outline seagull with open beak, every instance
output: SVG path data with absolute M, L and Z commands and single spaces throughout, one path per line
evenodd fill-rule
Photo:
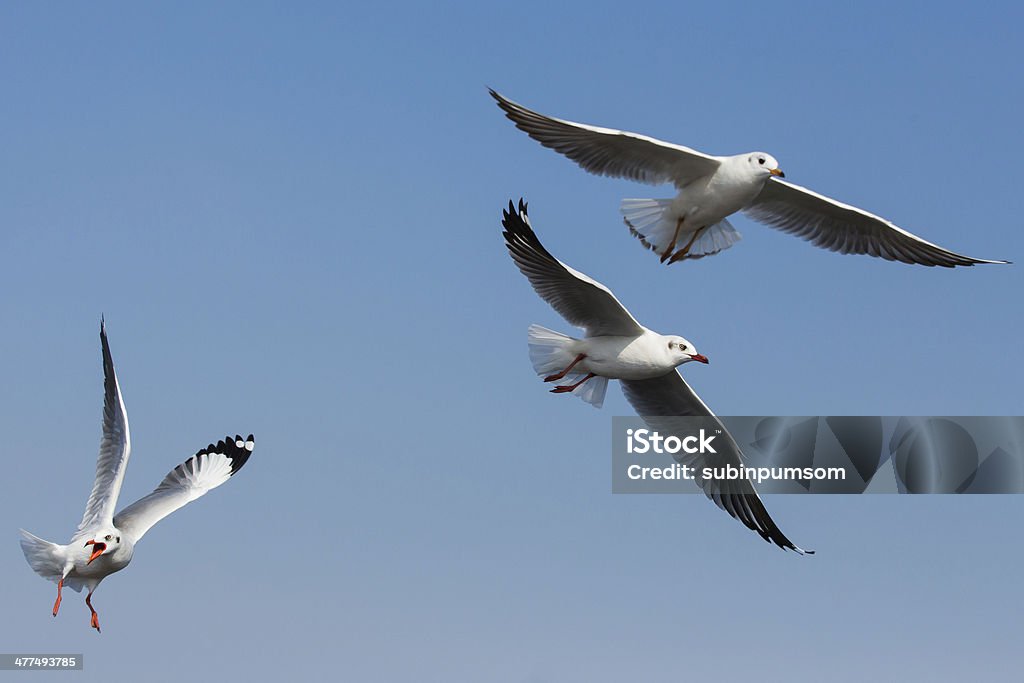
M 103 322 L 100 331 L 104 372 L 103 432 L 92 491 L 77 531 L 68 544 L 60 545 L 41 539 L 22 529 L 21 547 L 29 564 L 38 575 L 57 583 L 57 596 L 51 613 L 57 617 L 65 585 L 75 591 L 88 588 L 86 603 L 91 613 L 90 625 L 100 632 L 98 616 L 91 602 L 92 594 L 103 579 L 127 566 L 132 559 L 135 545 L 150 528 L 165 516 L 225 482 L 244 465 L 254 448 L 254 437 L 228 437 L 204 448 L 171 471 L 154 491 L 114 514 L 130 452 L 130 438 L 127 418 Z

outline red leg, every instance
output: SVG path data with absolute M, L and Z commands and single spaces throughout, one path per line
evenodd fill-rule
M 589 373 L 582 379 L 576 383 L 571 385 L 560 385 L 551 390 L 551 393 L 566 393 L 571 392 L 588 380 L 596 376 L 594 373 Z
M 550 375 L 544 378 L 545 383 L 561 379 L 576 365 L 586 357 L 585 354 L 580 354 L 563 370 L 556 374 Z
M 56 617 L 62 600 L 61 592 L 63 583 L 63 579 L 62 577 L 58 583 L 58 588 L 57 597 L 55 601 L 52 613 L 54 617 Z
M 663 263 L 671 256 L 676 244 L 681 228 L 685 218 L 680 218 L 677 222 L 676 230 L 670 243 L 661 256 L 660 261 Z
M 94 609 L 91 603 L 91 599 L 92 591 L 90 591 L 87 596 L 85 601 L 91 612 L 91 626 L 101 633 L 101 632 L 98 620 L 98 614 Z
M 696 231 L 686 245 L 669 260 L 670 264 L 685 258 L 695 241 L 706 228 L 706 226 Z

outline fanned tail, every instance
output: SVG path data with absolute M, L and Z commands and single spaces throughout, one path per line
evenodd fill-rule
M 601 376 L 594 376 L 575 389 L 572 393 L 596 408 L 602 408 L 605 397 L 609 380 L 605 377 Z M 582 379 L 583 375 L 578 375 L 566 378 L 566 383 L 573 383 Z
M 726 219 L 704 229 L 696 236 L 694 231 L 685 226 L 676 234 L 676 221 L 666 215 L 673 202 L 673 199 L 624 199 L 621 203 L 620 208 L 625 224 L 629 227 L 631 234 L 639 239 L 644 246 L 661 255 L 671 246 L 674 237 L 676 241 L 669 259 L 669 263 L 686 259 L 696 259 L 715 254 L 728 248 L 741 239 L 741 236 Z
M 24 530 L 20 530 L 21 536 L 20 544 L 26 559 L 31 568 L 40 576 L 50 581 L 57 582 L 62 578 L 65 568 L 64 547 L 39 538 Z
M 530 360 L 536 373 L 543 377 L 561 372 L 575 360 L 576 356 L 570 347 L 577 339 L 535 324 L 528 328 L 528 341 Z M 596 376 L 584 382 L 571 392 L 586 402 L 598 408 L 602 407 L 607 390 L 608 378 Z M 557 381 L 558 385 L 574 385 L 585 377 L 585 373 L 571 371 Z
M 536 373 L 541 376 L 547 376 L 561 371 L 573 361 L 575 356 L 568 348 L 575 339 L 569 336 L 538 325 L 534 324 L 528 328 L 528 343 L 530 360 Z

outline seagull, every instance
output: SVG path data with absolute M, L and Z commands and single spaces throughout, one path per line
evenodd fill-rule
M 866 254 L 892 261 L 929 266 L 953 267 L 980 264 L 1005 264 L 1009 261 L 976 259 L 946 250 L 896 226 L 890 221 L 784 180 L 785 175 L 774 157 L 761 151 L 728 156 L 715 156 L 639 134 L 553 118 L 528 109 L 489 89 L 490 94 L 516 127 L 543 145 L 565 155 L 590 173 L 654 184 L 673 183 L 679 192 L 674 199 L 623 199 L 620 210 L 631 233 L 668 264 L 713 255 L 735 244 L 741 237 L 727 218 L 736 212 L 811 242 L 816 246 L 845 254 Z
M 667 437 L 680 427 L 678 417 L 704 417 L 721 433 L 723 444 L 716 443 L 716 453 L 698 453 L 688 457 L 685 463 L 701 471 L 705 468 L 743 467 L 742 453 L 732 436 L 679 374 L 678 366 L 694 360 L 708 365 L 708 359 L 683 337 L 662 335 L 641 325 L 606 286 L 554 258 L 539 241 L 530 224 L 526 203 L 520 199 L 517 211 L 511 200 L 503 215 L 504 238 L 511 257 L 539 295 L 567 321 L 586 330 L 582 340 L 531 324 L 528 334 L 530 357 L 535 371 L 548 383 L 571 377 L 570 381 L 551 390 L 555 393 L 572 393 L 598 408 L 602 405 L 609 379 L 618 379 L 626 397 L 646 424 Z M 696 479 L 708 498 L 767 541 L 801 554 L 814 554 L 792 543 L 773 521 L 751 482 L 747 479 L 727 481 Z
M 153 492 L 114 514 L 130 453 L 130 437 L 127 416 L 114 368 L 103 321 L 100 331 L 104 373 L 104 403 L 101 441 L 94 484 L 82 520 L 68 545 L 50 543 L 22 529 L 20 543 L 27 561 L 35 572 L 46 579 L 57 583 L 57 596 L 51 613 L 56 617 L 62 600 L 61 591 L 66 586 L 78 592 L 88 587 L 86 603 L 91 613 L 91 626 L 100 632 L 98 615 L 91 602 L 92 594 L 105 577 L 126 567 L 132 559 L 135 546 L 149 529 L 167 515 L 225 482 L 245 464 L 254 449 L 254 437 L 227 437 L 202 449 L 170 472 Z

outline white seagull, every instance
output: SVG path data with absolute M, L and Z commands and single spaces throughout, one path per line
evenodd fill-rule
M 555 386 L 554 393 L 571 392 L 598 408 L 602 405 L 609 379 L 619 379 L 627 399 L 650 426 L 664 435 L 671 435 L 678 424 L 673 418 L 698 416 L 712 419 L 714 428 L 722 430 L 723 443 L 715 453 L 693 454 L 684 464 L 702 468 L 743 467 L 742 452 L 724 426 L 681 377 L 676 367 L 693 360 L 707 364 L 709 359 L 698 353 L 693 344 L 682 337 L 661 335 L 640 325 L 607 287 L 554 258 L 541 243 L 530 226 L 526 203 L 520 198 L 518 212 L 511 201 L 503 214 L 504 239 L 511 257 L 539 295 L 570 323 L 585 329 L 584 337 L 580 340 L 531 324 L 528 334 L 530 358 L 536 372 L 548 383 L 569 377 L 564 385 Z M 802 554 L 809 553 L 792 543 L 774 523 L 749 479 L 722 481 L 695 479 L 710 499 L 767 541 Z
M 66 586 L 78 592 L 88 587 L 86 603 L 91 613 L 91 626 L 100 632 L 97 613 L 91 603 L 91 595 L 105 577 L 126 567 L 132 559 L 135 545 L 152 526 L 167 515 L 225 482 L 245 464 L 254 448 L 254 437 L 227 437 L 216 444 L 210 444 L 171 471 L 154 491 L 115 514 L 114 512 L 130 453 L 129 426 L 104 327 L 101 320 L 101 338 L 104 373 L 103 430 L 94 485 L 78 530 L 67 545 L 51 543 L 21 529 L 21 546 L 30 567 L 42 577 L 57 583 L 57 594 L 52 613 L 56 617 L 61 603 L 61 589 Z
M 950 267 L 987 263 L 1004 264 L 1008 261 L 978 259 L 951 252 L 902 229 L 887 220 L 787 181 L 776 160 L 764 151 L 728 156 L 712 156 L 689 148 L 634 133 L 572 122 L 543 115 L 509 100 L 492 89 L 490 93 L 515 126 L 545 146 L 565 155 L 590 173 L 654 184 L 673 183 L 679 192 L 674 199 L 623 199 L 620 209 L 631 233 L 668 263 L 713 255 L 733 245 L 741 237 L 727 219 L 739 210 L 755 220 L 809 241 L 816 246 L 845 254 L 864 254 L 911 264 Z

